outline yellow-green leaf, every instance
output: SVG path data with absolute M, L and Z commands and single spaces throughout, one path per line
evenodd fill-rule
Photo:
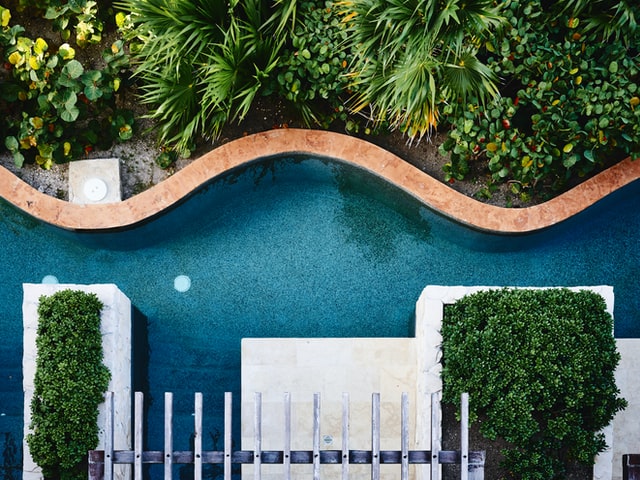
M 31 117 L 29 120 L 29 122 L 35 129 L 39 129 L 43 128 L 44 123 L 42 118 L 37 116 L 35 117 Z
M 576 67 L 572 69 L 568 72 L 572 75 L 576 74 L 579 70 L 580 69 Z
M 19 51 L 14 51 L 14 52 L 10 54 L 8 58 L 9 62 L 13 65 L 18 65 L 22 62 L 23 58 Z
M 40 64 L 36 56 L 30 56 L 29 59 L 28 64 L 29 62 L 29 67 L 33 70 L 37 70 L 40 68 Z
M 38 55 L 42 55 L 48 48 L 48 45 L 45 40 L 39 37 L 40 38 L 37 38 L 33 48 L 35 53 Z
M 492 152 L 496 152 L 498 148 L 498 146 L 496 143 L 492 142 L 489 142 L 486 147 L 487 151 Z
M 125 26 L 126 19 L 126 15 L 122 12 L 118 12 L 115 17 L 116 24 L 118 27 L 119 28 L 123 28 L 124 24 Z
M 58 51 L 59 55 L 61 56 L 63 60 L 70 60 L 74 58 L 75 56 L 75 52 L 74 48 L 69 45 L 68 43 L 63 43 L 60 47 Z
M 566 153 L 570 153 L 573 149 L 574 145 L 571 143 L 567 143 L 563 148 L 563 152 Z
M 533 160 L 529 157 L 531 156 L 524 156 L 522 159 L 521 164 L 523 168 L 527 168 L 531 166 L 533 164 Z
M 9 9 L 0 6 L 0 26 L 5 27 L 9 25 L 9 22 L 11 18 L 11 14 Z

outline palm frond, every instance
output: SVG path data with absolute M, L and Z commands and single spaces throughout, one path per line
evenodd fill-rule
M 497 96 L 496 76 L 474 56 L 477 40 L 504 21 L 491 0 L 449 0 L 442 2 L 435 0 L 360 0 L 346 4 L 345 14 L 350 16 L 352 41 L 357 63 L 353 65 L 352 82 L 356 93 L 349 104 L 353 112 L 360 112 L 367 108 L 376 117 L 373 121 L 386 122 L 412 136 L 426 134 L 437 125 L 439 104 L 475 93 L 484 99 Z
M 494 72 L 477 58 L 473 52 L 467 49 L 455 55 L 455 59 L 453 63 L 446 63 L 443 67 L 443 75 L 446 80 L 445 85 L 451 90 L 451 94 L 446 97 L 460 98 L 464 101 L 469 94 L 473 94 L 482 102 L 499 97 L 499 91 L 497 87 L 497 78 Z
M 638 32 L 638 20 L 640 16 L 640 4 L 635 0 L 565 0 L 558 3 L 556 17 L 566 16 L 583 18 L 586 23 L 585 31 L 592 31 L 602 34 L 605 41 L 613 36 L 617 41 L 621 40 L 628 44 L 632 43 Z
M 273 13 L 267 20 L 264 25 L 265 32 L 272 33 L 274 36 L 279 37 L 288 32 L 292 32 L 295 26 L 297 20 L 298 0 L 276 0 Z

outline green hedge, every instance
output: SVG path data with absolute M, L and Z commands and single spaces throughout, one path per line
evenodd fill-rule
M 34 394 L 31 404 L 31 428 L 34 432 L 28 435 L 27 440 L 32 458 L 41 467 L 45 478 L 77 479 L 86 478 L 85 462 L 88 450 L 95 448 L 98 443 L 98 405 L 104 401 L 104 393 L 108 387 L 110 372 L 104 364 L 100 326 L 100 313 L 103 306 L 95 294 L 69 290 L 64 290 L 47 297 L 41 297 L 38 310 L 39 320 L 36 343 L 37 347 L 37 358 L 34 385 Z
M 604 436 L 600 431 L 611 422 L 615 413 L 626 406 L 615 383 L 614 372 L 620 358 L 613 335 L 613 322 L 602 297 L 591 291 L 574 292 L 567 289 L 528 290 L 524 289 L 504 289 L 485 291 L 467 296 L 446 308 L 442 327 L 444 360 L 443 377 L 445 402 L 458 403 L 460 392 L 470 392 L 470 415 L 473 420 L 481 419 L 480 432 L 489 439 L 503 438 L 512 445 L 504 451 L 505 466 L 513 478 L 547 480 L 562 477 L 567 465 L 573 462 L 592 464 L 595 455 L 606 447 Z

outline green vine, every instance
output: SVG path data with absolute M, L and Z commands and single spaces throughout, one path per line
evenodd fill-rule
M 39 320 L 36 342 L 37 356 L 33 398 L 31 404 L 31 428 L 33 432 L 26 437 L 33 460 L 40 466 L 45 477 L 65 480 L 86 478 L 85 463 L 87 452 L 98 445 L 98 405 L 103 402 L 104 394 L 108 387 L 110 372 L 103 362 L 102 339 L 100 329 L 100 312 L 103 306 L 95 294 L 69 290 L 64 290 L 47 297 L 41 297 L 38 310 Z

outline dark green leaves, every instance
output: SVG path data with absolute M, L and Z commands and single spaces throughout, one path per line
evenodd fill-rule
M 41 297 L 38 310 L 39 320 L 36 342 L 37 348 L 36 372 L 34 382 L 34 395 L 31 403 L 32 433 L 26 438 L 34 461 L 43 469 L 44 477 L 60 477 L 79 480 L 87 477 L 84 469 L 79 468 L 88 451 L 96 447 L 98 442 L 97 409 L 108 386 L 110 373 L 103 364 L 102 339 L 100 328 L 100 314 L 102 304 L 95 295 L 79 291 L 63 290 L 49 297 Z
M 443 375 L 445 400 L 454 402 L 464 390 L 470 393 L 472 418 L 482 417 L 480 429 L 487 438 L 501 437 L 512 444 L 505 453 L 509 470 L 522 478 L 554 478 L 562 473 L 565 463 L 576 460 L 588 464 L 604 446 L 598 434 L 627 403 L 618 394 L 614 374 L 619 358 L 612 332 L 613 324 L 602 297 L 590 291 L 573 292 L 567 289 L 527 290 L 502 289 L 482 292 L 465 297 L 454 304 L 446 307 L 442 330 L 444 359 Z

